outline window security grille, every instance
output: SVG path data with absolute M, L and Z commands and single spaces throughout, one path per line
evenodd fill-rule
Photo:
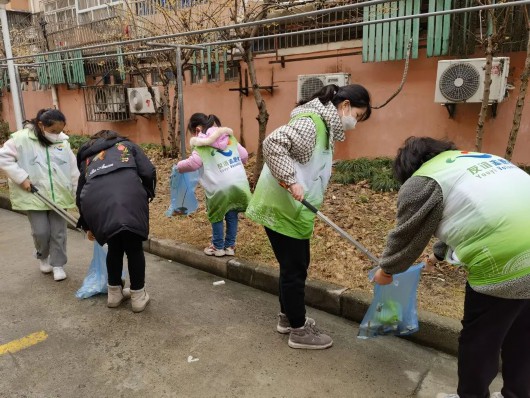
M 85 86 L 83 88 L 87 121 L 103 122 L 104 121 L 124 121 L 131 120 L 131 116 L 129 110 L 126 89 L 127 85 L 111 85 L 107 86 Z

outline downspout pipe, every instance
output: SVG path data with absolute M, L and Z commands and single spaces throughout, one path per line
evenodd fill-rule
M 23 127 L 23 119 L 20 93 L 19 91 L 20 83 L 17 76 L 14 63 L 12 59 L 13 57 L 10 38 L 6 6 L 9 2 L 9 0 L 0 0 L 0 22 L 2 26 L 2 32 L 5 51 L 7 62 L 7 66 L 10 83 L 10 90 L 12 98 L 14 115 L 15 115 L 16 129 L 20 131 Z

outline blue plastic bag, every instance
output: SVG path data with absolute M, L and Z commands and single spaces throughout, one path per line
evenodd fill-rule
M 375 284 L 374 289 L 374 297 L 359 327 L 358 338 L 364 339 L 387 335 L 395 335 L 399 336 L 411 334 L 419 330 L 416 302 L 417 290 L 421 271 L 425 264 L 421 263 L 410 267 L 407 271 L 402 273 L 393 275 L 393 282 L 388 285 L 383 285 Z M 372 280 L 375 272 L 379 267 L 370 270 L 369 279 Z
M 179 173 L 174 166 L 170 179 L 170 186 L 171 198 L 170 205 L 165 214 L 169 217 L 176 215 L 188 215 L 198 209 L 198 202 L 195 196 L 195 190 L 199 177 L 199 172 L 195 171 L 187 173 Z
M 76 297 L 81 299 L 90 297 L 97 294 L 107 293 L 107 281 L 108 283 L 106 261 L 107 250 L 95 241 L 94 242 L 93 256 L 87 274 L 80 289 L 76 293 Z

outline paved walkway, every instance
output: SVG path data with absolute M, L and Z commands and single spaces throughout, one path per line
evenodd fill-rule
M 292 350 L 287 345 L 287 337 L 274 332 L 278 303 L 275 296 L 229 281 L 222 285 L 212 285 L 219 277 L 147 254 L 147 286 L 153 300 L 144 313 L 132 314 L 128 304 L 116 309 L 106 309 L 106 295 L 78 301 L 74 294 L 81 285 L 92 256 L 92 244 L 75 231 L 69 231 L 67 280 L 55 283 L 50 275 L 42 275 L 32 254 L 33 248 L 27 217 L 0 209 L 0 372 L 0 397 L 290 397 L 434 397 L 438 391 L 454 391 L 456 384 L 456 363 L 455 358 L 401 339 L 389 337 L 367 340 L 356 339 L 358 324 L 308 307 L 309 315 L 315 318 L 319 326 L 332 335 L 335 346 L 325 351 Z M 497 379 L 494 387 L 498 392 L 500 383 Z

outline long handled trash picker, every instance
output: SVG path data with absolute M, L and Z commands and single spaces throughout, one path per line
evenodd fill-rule
M 323 221 L 334 229 L 343 237 L 351 243 L 358 249 L 366 255 L 374 264 L 378 266 L 379 262 L 378 258 L 373 255 L 366 247 L 356 240 L 350 235 L 332 221 L 315 207 L 304 199 L 300 202 L 307 208 L 315 214 Z M 283 182 L 279 184 L 288 191 L 288 187 Z
M 338 226 L 333 222 L 326 216 L 315 207 L 304 199 L 300 202 L 314 213 L 323 221 L 337 231 L 340 235 L 346 239 L 356 247 L 368 257 L 374 264 L 378 265 L 379 261 L 367 248 Z
M 59 207 L 45 196 L 41 194 L 37 188 L 31 183 L 31 192 L 37 196 L 40 200 L 48 206 L 59 215 L 79 232 L 85 232 L 81 230 L 82 229 L 77 228 L 77 219 L 63 209 Z

